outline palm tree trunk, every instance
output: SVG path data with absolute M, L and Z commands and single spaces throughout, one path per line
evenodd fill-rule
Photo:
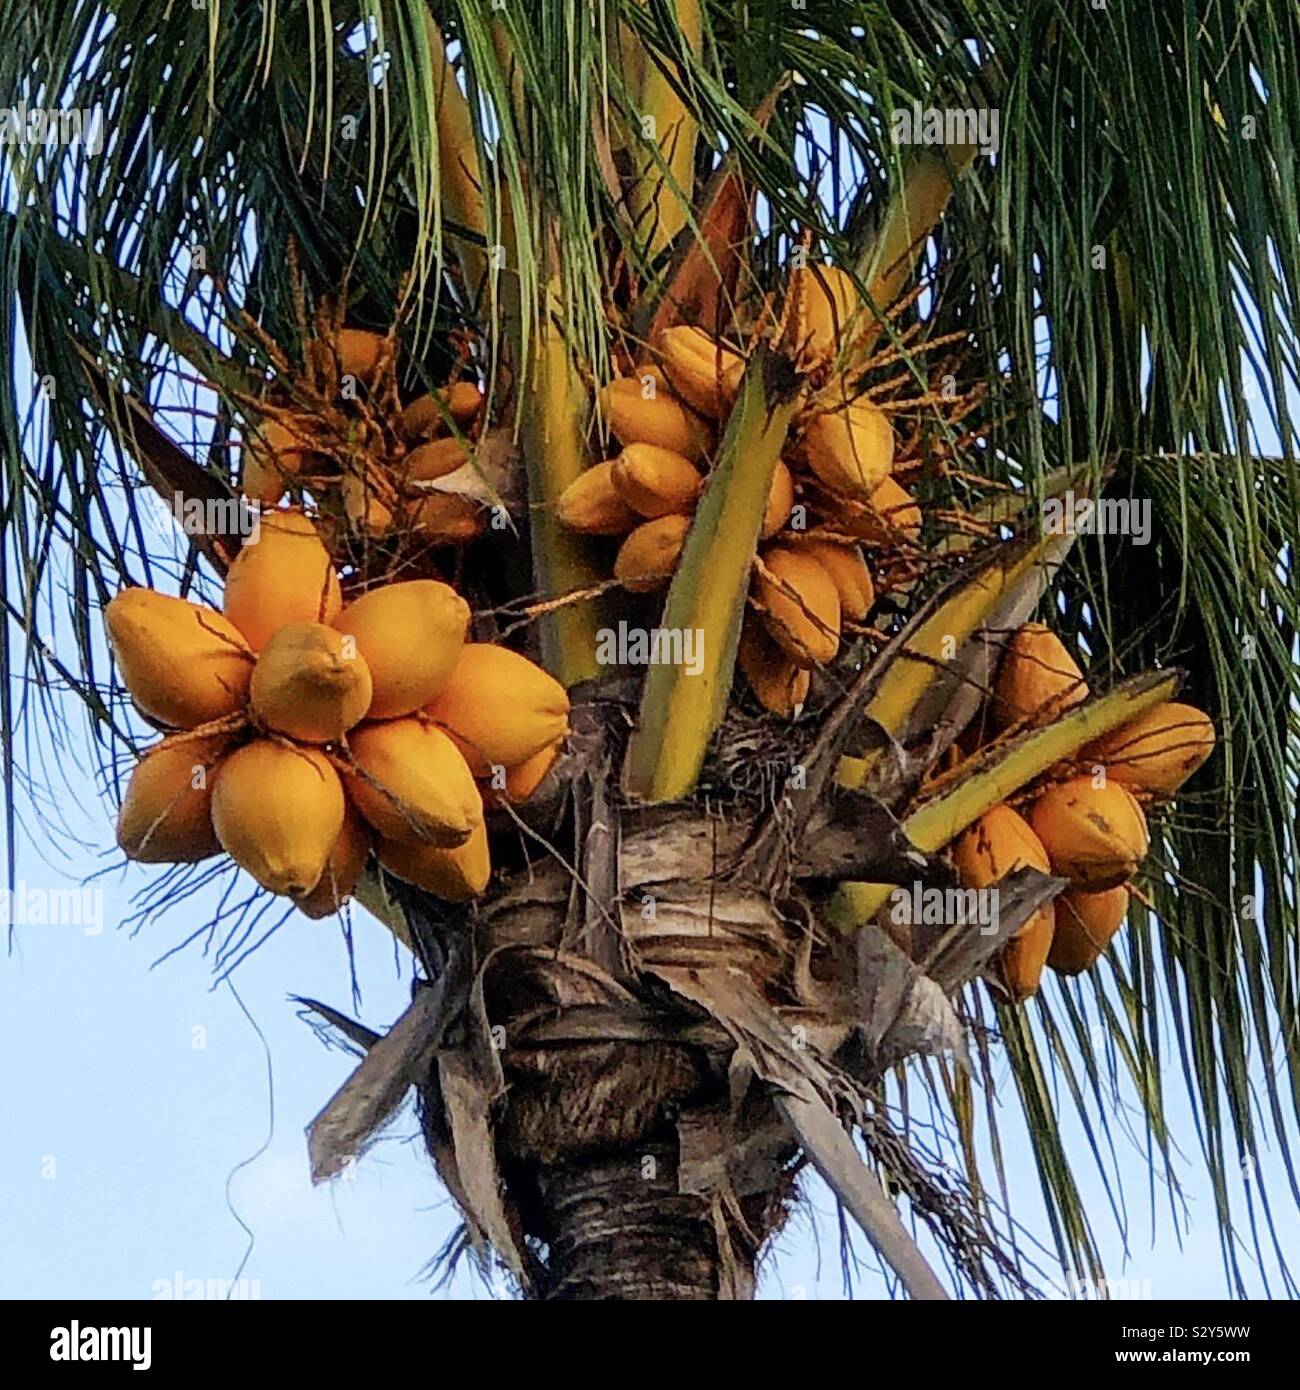
M 709 1301 L 724 1297 L 753 1296 L 753 1260 L 740 1270 L 725 1270 L 709 1205 L 699 1198 L 678 1191 L 677 1145 L 667 1134 L 615 1152 L 540 1169 L 538 1176 L 543 1237 L 547 1246 L 547 1279 L 540 1296 L 550 1301 L 629 1300 Z
M 793 951 L 787 927 L 765 891 L 720 878 L 721 861 L 736 849 L 737 826 L 721 825 L 688 806 L 634 812 L 618 803 L 603 735 L 576 709 L 571 752 L 576 761 L 562 834 L 550 820 L 545 839 L 561 849 L 503 877 L 497 894 L 479 904 L 471 925 L 479 989 L 468 1034 L 485 1040 L 471 1069 L 489 1077 L 480 1099 L 491 1123 L 474 1140 L 453 1134 L 454 1117 L 445 1115 L 436 1066 L 423 1097 L 431 1152 L 442 1170 L 459 1143 L 464 1168 L 488 1144 L 495 1167 L 488 1192 L 501 1191 L 532 1297 L 549 1300 L 727 1300 L 753 1297 L 755 1262 L 766 1238 L 784 1221 L 796 1148 L 766 1095 L 730 1074 L 736 1041 L 692 999 L 698 984 L 725 975 L 774 1000 L 789 997 Z

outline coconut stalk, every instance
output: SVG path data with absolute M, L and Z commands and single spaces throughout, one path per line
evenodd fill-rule
M 542 599 L 559 599 L 599 586 L 605 577 L 595 566 L 586 539 L 560 525 L 555 512 L 556 500 L 589 464 L 586 440 L 590 409 L 590 394 L 574 363 L 561 324 L 562 299 L 557 276 L 546 284 L 547 304 L 538 333 L 531 342 L 519 401 L 521 448 L 527 472 L 534 579 Z M 558 605 L 540 619 L 542 662 L 567 688 L 597 675 L 596 633 L 601 623 L 601 605 L 592 597 Z
M 701 633 L 703 668 L 698 675 L 676 665 L 651 665 L 645 681 L 637 726 L 629 742 L 624 770 L 624 791 L 636 801 L 659 802 L 682 799 L 694 789 L 709 742 L 724 713 L 733 678 L 735 656 L 761 524 L 773 476 L 796 407 L 796 379 L 785 358 L 762 348 L 750 360 L 716 460 L 700 501 L 665 603 L 662 625 L 668 629 Z
M 984 626 L 1005 596 L 1036 576 L 1040 589 L 1045 589 L 1072 538 L 1049 536 L 1030 546 L 994 552 L 989 562 L 959 586 L 953 595 L 920 623 L 889 662 L 872 697 L 862 710 L 865 720 L 894 740 L 902 733 L 925 694 L 945 678 L 950 663 L 980 627 Z M 882 757 L 883 749 L 872 749 L 862 757 L 843 757 L 837 777 L 842 788 L 860 788 Z

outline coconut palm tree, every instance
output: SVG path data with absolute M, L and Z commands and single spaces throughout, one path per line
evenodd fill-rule
M 4 155 L 1 300 L 13 381 L 3 397 L 5 609 L 27 640 L 2 646 L 4 724 L 49 717 L 40 693 L 62 686 L 82 696 L 111 789 L 152 732 L 107 660 L 98 611 L 128 583 L 217 598 L 241 538 L 213 519 L 267 461 L 258 424 L 308 421 L 310 448 L 270 450 L 271 495 L 310 508 L 350 594 L 393 580 L 442 578 L 470 601 L 474 638 L 528 652 L 569 690 L 569 737 L 531 797 L 496 797 L 486 892 L 438 895 L 369 860 L 355 893 L 411 950 L 414 1002 L 385 1035 L 312 1003 L 365 1057 L 311 1129 L 313 1176 L 338 1172 L 415 1087 L 430 1155 L 464 1217 L 463 1243 L 536 1298 L 745 1298 L 806 1168 L 818 1170 L 910 1296 L 1031 1296 L 1056 1280 L 1104 1276 L 1079 1179 L 1095 1163 L 1122 1214 L 1111 1135 L 1121 1104 L 1138 1114 L 1153 1178 L 1175 1191 L 1182 1162 L 1209 1170 L 1230 1287 L 1275 1258 L 1294 1293 L 1274 1222 L 1298 1197 L 1290 1150 L 1300 1093 L 1295 892 L 1297 376 L 1300 100 L 1294 6 L 1007 4 L 607 0 L 588 6 L 407 0 L 190 6 L 102 0 L 8 8 L 0 20 L 0 93 L 16 108 Z M 1021 978 L 1024 942 L 1062 938 L 1059 898 L 1088 855 L 1086 826 L 1043 798 L 1071 778 L 1117 777 L 1113 737 L 1175 696 L 1210 713 L 1218 747 L 1186 792 L 1142 799 L 1152 842 L 1123 901 L 1127 927 L 1089 969 Z M 979 926 L 952 917 L 964 836 L 1009 803 L 1052 840 L 1051 864 L 985 854 L 998 917 Z M 990 691 L 1007 643 L 1036 614 L 1086 673 L 1043 705 Z M 428 405 L 430 430 L 460 465 L 410 489 L 399 412 L 451 380 L 483 388 L 482 414 Z M 1001 1171 L 998 1127 L 1019 1107 L 1055 1246 L 1035 1263 Z M 235 868 L 225 857 L 153 874 L 150 902 L 172 902 Z M 1183 1160 L 1165 1113 L 1180 1083 L 1191 1097 L 1199 1158 Z M 651 628 L 701 643 L 662 664 L 630 649 Z M 190 519 L 177 565 L 157 523 L 159 497 Z M 921 1095 L 963 1166 L 954 1172 L 914 1115 Z M 590 466 L 618 455 L 627 477 L 597 497 Z M 621 448 L 665 442 L 696 472 Z M 1253 1165 L 1268 1149 L 1286 1184 L 1271 1192 Z M 775 478 L 792 487 L 769 533 Z M 266 903 L 250 892 L 237 934 Z

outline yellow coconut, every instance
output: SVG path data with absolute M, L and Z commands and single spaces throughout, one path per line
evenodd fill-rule
M 1056 635 L 1042 623 L 1026 623 L 1018 629 L 1007 645 L 993 687 L 993 713 L 1001 728 L 1022 720 L 1048 718 L 1087 699 L 1088 687 L 1077 664 Z
M 834 579 L 816 559 L 793 547 L 771 546 L 761 556 L 762 568 L 756 567 L 753 597 L 768 632 L 796 663 L 806 667 L 830 662 L 838 652 L 841 621 L 840 599 Z
M 702 477 L 693 464 L 685 457 L 668 449 L 649 444 L 631 444 L 613 462 L 611 477 L 615 490 L 625 503 L 642 517 L 652 519 L 666 515 L 688 513 L 694 506 L 702 485 Z
M 563 737 L 567 729 L 569 701 L 563 686 L 537 664 L 504 646 L 481 643 L 466 643 L 450 679 L 437 696 L 426 704 L 427 714 L 454 734 L 477 776 L 488 776 L 493 765 L 512 768 Z
M 223 849 L 268 892 L 297 895 L 310 891 L 320 879 L 344 823 L 345 799 L 338 775 L 324 755 L 315 750 L 259 739 L 230 753 L 220 764 L 212 796 L 212 822 Z
M 1036 993 L 1040 985 L 1044 967 L 1050 957 L 1055 931 L 1055 920 L 1049 907 L 1037 911 L 1032 918 L 1004 944 L 998 955 L 997 964 L 998 975 L 1013 1001 L 1022 1002 Z
M 307 916 L 318 920 L 338 913 L 354 892 L 372 847 L 373 838 L 366 824 L 350 803 L 346 806 L 343 825 L 331 851 L 320 879 L 310 891 L 296 898 L 297 907 Z
M 228 748 L 230 740 L 220 737 L 194 739 L 147 751 L 133 771 L 117 818 L 117 842 L 130 859 L 148 863 L 194 863 L 222 852 L 211 822 L 211 797 L 216 768 Z
M 467 763 L 450 737 L 430 721 L 414 717 L 362 724 L 349 735 L 349 746 L 358 770 L 346 777 L 349 794 L 366 821 L 385 839 L 431 843 L 448 849 L 464 843 L 483 816 L 481 797 Z
M 921 510 L 912 495 L 891 476 L 882 480 L 866 503 L 850 509 L 845 514 L 834 518 L 835 528 L 844 530 L 875 546 L 896 546 L 902 541 L 914 542 L 919 538 L 922 522 Z
M 959 837 L 953 846 L 953 863 L 963 884 L 969 887 L 983 888 L 996 883 L 1020 868 L 1029 867 L 1046 874 L 1050 872 L 1048 852 L 1030 825 L 1012 807 L 1000 805 L 991 809 Z
M 1132 788 L 1165 796 L 1172 796 L 1212 753 L 1216 737 L 1213 723 L 1205 713 L 1191 705 L 1167 701 L 1149 710 L 1091 746 L 1084 755 L 1106 765 L 1107 777 Z
M 450 586 L 434 580 L 416 580 L 376 587 L 344 608 L 333 624 L 337 631 L 352 638 L 371 675 L 373 691 L 369 714 L 372 719 L 387 719 L 412 713 L 433 698 L 449 680 L 460 654 L 470 620 L 469 606 Z
M 834 357 L 847 334 L 860 332 L 864 324 L 863 301 L 850 275 L 837 267 L 827 264 L 818 264 L 795 270 L 791 278 L 791 294 L 799 295 L 798 340 L 823 357 Z
M 456 545 L 468 543 L 482 532 L 484 524 L 479 507 L 473 499 L 457 493 L 431 493 L 407 503 L 406 516 L 411 530 L 433 545 Z
M 1055 932 L 1048 961 L 1052 969 L 1063 975 L 1076 975 L 1091 967 L 1101 955 L 1122 924 L 1128 910 L 1129 894 L 1126 887 L 1119 886 L 1097 893 L 1066 892 L 1055 900 Z
M 391 529 L 393 522 L 393 512 L 379 497 L 367 478 L 353 472 L 346 472 L 341 479 L 341 492 L 347 517 L 354 527 L 372 536 L 382 535 Z
M 433 846 L 392 841 L 383 842 L 378 851 L 379 862 L 386 870 L 450 903 L 465 903 L 481 895 L 486 887 L 491 874 L 489 843 L 485 824 L 480 821 L 464 844 L 453 849 L 441 849 Z
M 871 496 L 869 505 L 884 521 L 891 533 L 899 534 L 912 542 L 919 538 L 922 522 L 921 509 L 911 494 L 891 477 L 886 477 Z
M 609 383 L 598 394 L 600 412 L 617 438 L 624 446 L 637 443 L 653 444 L 673 451 L 693 461 L 700 461 L 708 456 L 711 446 L 710 432 L 703 421 L 683 405 L 667 390 L 655 389 L 653 381 L 645 383 L 639 378 L 622 378 Z
M 953 848 L 953 864 L 964 886 L 977 889 L 989 888 L 1019 869 L 1028 867 L 1047 873 L 1051 872 L 1048 852 L 1029 824 L 1014 809 L 1002 804 L 991 809 L 958 838 Z M 998 956 L 998 971 L 1010 995 L 1019 1002 L 1036 992 L 1050 948 L 1054 929 L 1054 914 L 1050 903 L 1039 909 L 1004 945 Z
M 260 651 L 276 631 L 290 623 L 331 623 L 342 607 L 339 582 L 328 553 L 311 520 L 298 510 L 263 513 L 257 533 L 247 539 L 227 574 L 223 609 L 254 651 Z
M 669 515 L 644 523 L 631 532 L 621 546 L 615 559 L 614 574 L 623 587 L 633 592 L 651 592 L 666 586 L 678 564 L 691 523 L 690 516 Z
M 400 470 L 409 481 L 431 481 L 448 475 L 466 464 L 469 459 L 469 452 L 461 440 L 454 438 L 444 438 L 421 444 L 410 451 L 400 465 Z
M 479 387 L 472 382 L 460 381 L 451 384 L 443 390 L 419 397 L 404 408 L 399 419 L 399 429 L 408 442 L 430 437 L 438 433 L 446 432 L 448 416 L 462 430 L 473 423 L 481 410 L 484 397 Z
M 737 663 L 759 703 L 770 712 L 785 718 L 793 718 L 807 701 L 811 680 L 810 671 L 799 666 L 768 636 L 760 623 L 747 620 L 743 626 L 737 652 Z
M 514 767 L 507 770 L 503 798 L 509 804 L 517 806 L 525 804 L 530 800 L 557 762 L 563 749 L 564 740 L 560 739 Z
M 563 750 L 565 740 L 561 739 L 513 768 L 496 767 L 490 776 L 479 781 L 485 806 L 499 808 L 505 805 L 518 806 L 526 804 L 538 789 L 558 760 Z
M 371 382 L 386 351 L 387 344 L 384 336 L 367 330 L 352 328 L 345 328 L 339 331 L 335 344 L 340 374 L 353 376 L 363 382 Z
M 838 544 L 826 541 L 807 541 L 799 547 L 801 551 L 817 560 L 830 575 L 839 594 L 842 615 L 854 621 L 863 621 L 873 605 L 875 598 L 874 581 L 858 547 Z
M 660 336 L 657 346 L 664 374 L 674 390 L 693 408 L 707 418 L 719 420 L 728 414 L 737 394 L 744 367 L 744 359 L 699 328 L 682 325 L 665 330 Z
M 1051 787 L 1031 806 L 1028 820 L 1046 849 L 1054 872 L 1070 880 L 1072 886 L 1089 893 L 1119 886 L 1135 873 L 1149 849 L 1149 832 L 1142 809 L 1126 787 L 1109 779 L 1097 787 L 1089 777 L 1077 777 Z
M 586 469 L 562 492 L 556 504 L 556 514 L 561 524 L 574 531 L 597 535 L 622 535 L 639 525 L 641 518 L 632 510 L 615 489 L 613 477 L 614 461 L 605 461 Z
M 289 481 L 299 475 L 312 457 L 310 433 L 305 426 L 296 429 L 279 420 L 267 419 L 246 435 L 242 457 L 241 490 L 248 499 L 274 506 L 284 495 Z
M 155 719 L 178 728 L 190 728 L 238 712 L 246 698 L 254 658 L 243 636 L 223 614 L 147 588 L 130 588 L 119 593 L 104 609 L 107 631 L 120 674 L 137 706 Z
M 291 624 L 277 631 L 260 654 L 250 683 L 250 701 L 253 713 L 267 729 L 307 743 L 336 742 L 366 715 L 372 699 L 372 677 L 354 639 L 322 624 Z
M 784 527 L 790 517 L 794 503 L 794 482 L 789 467 L 779 459 L 775 466 L 760 532 L 761 539 L 769 539 Z
M 877 405 L 863 398 L 850 400 L 842 399 L 830 409 L 820 409 L 808 422 L 800 442 L 800 450 L 810 469 L 826 486 L 839 493 L 866 501 L 870 500 L 891 471 L 895 445 L 893 429 L 887 416 Z

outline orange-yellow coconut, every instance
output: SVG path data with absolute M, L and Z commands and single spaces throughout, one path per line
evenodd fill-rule
M 874 581 L 858 547 L 823 541 L 807 541 L 798 548 L 818 561 L 832 577 L 839 595 L 842 615 L 854 621 L 863 621 L 875 602 Z
M 829 489 L 868 502 L 889 475 L 893 460 L 895 443 L 893 430 L 887 415 L 875 404 L 863 398 L 840 401 L 833 409 L 821 410 L 811 418 L 804 431 L 800 444 L 802 455 L 812 471 Z
M 742 629 L 737 652 L 737 663 L 760 704 L 770 712 L 785 718 L 792 718 L 807 700 L 811 682 L 810 671 L 796 664 L 764 631 L 761 624 L 747 620 Z
M 368 478 L 352 472 L 346 472 L 341 479 L 341 492 L 347 517 L 354 527 L 371 536 L 381 536 L 391 529 L 393 522 L 392 509 L 381 500 Z
M 1060 975 L 1076 975 L 1089 968 L 1097 961 L 1122 924 L 1128 909 L 1129 895 L 1126 887 L 1119 886 L 1097 893 L 1066 892 L 1055 900 L 1055 932 L 1048 960 L 1049 966 Z
M 586 469 L 562 492 L 556 503 L 556 514 L 561 524 L 572 530 L 592 535 L 623 535 L 638 526 L 642 519 L 624 500 L 615 487 L 613 477 L 614 461 L 605 461 Z
M 993 807 L 958 838 L 953 849 L 953 863 L 964 886 L 977 889 L 991 887 L 1018 869 L 1029 867 L 1044 873 L 1051 873 L 1048 852 L 1027 821 L 1007 805 Z M 1011 997 L 1019 1002 L 1036 992 L 1051 947 L 1055 921 L 1051 903 L 1041 908 L 1005 943 L 998 957 L 998 970 Z
M 447 476 L 465 465 L 469 460 L 469 451 L 461 440 L 454 438 L 443 438 L 421 444 L 410 451 L 402 462 L 399 470 L 410 482 L 431 481 Z
M 1126 787 L 1112 779 L 1097 787 L 1089 777 L 1077 777 L 1051 787 L 1030 807 L 1029 821 L 1047 851 L 1053 870 L 1081 891 L 1096 892 L 1119 886 L 1135 873 L 1149 849 L 1149 832 L 1142 809 Z
M 889 536 L 895 538 L 900 535 L 907 540 L 915 541 L 919 538 L 922 522 L 921 509 L 909 492 L 891 477 L 886 477 L 878 486 L 869 501 L 869 506 L 883 520 Z
M 354 639 L 357 651 L 369 669 L 373 690 L 369 714 L 372 719 L 388 719 L 412 713 L 437 695 L 450 678 L 461 652 L 471 616 L 468 605 L 450 586 L 435 580 L 413 580 L 374 588 L 345 607 L 332 624 L 341 633 Z
M 315 750 L 259 739 L 230 753 L 220 765 L 212 797 L 212 821 L 220 844 L 266 890 L 279 894 L 302 895 L 314 887 L 320 879 L 343 826 L 345 801 L 339 777 L 324 755 Z
M 104 609 L 107 631 L 120 674 L 138 707 L 157 721 L 179 728 L 190 728 L 238 712 L 246 697 L 254 659 L 245 638 L 222 613 L 144 588 L 130 588 L 119 593 Z
M 866 503 L 860 503 L 833 517 L 833 529 L 844 531 L 874 546 L 887 547 L 919 540 L 922 522 L 921 509 L 911 494 L 892 477 L 885 477 Z
M 666 390 L 657 389 L 638 378 L 622 378 L 609 383 L 600 391 L 598 399 L 600 412 L 622 445 L 645 443 L 669 449 L 695 462 L 707 457 L 711 448 L 711 435 L 707 425 Z
M 229 739 L 214 736 L 160 747 L 146 753 L 133 771 L 117 818 L 117 842 L 130 859 L 148 863 L 195 863 L 222 851 L 211 822 L 211 798 L 216 769 L 229 744 Z
M 273 506 L 284 496 L 289 481 L 299 475 L 312 457 L 312 444 L 309 430 L 304 426 L 296 428 L 280 420 L 268 419 L 246 435 L 242 457 L 241 490 L 249 499 Z
M 427 714 L 453 734 L 477 776 L 488 776 L 494 765 L 508 768 L 518 765 L 565 736 L 570 704 L 564 687 L 537 664 L 504 646 L 467 642 L 448 683 L 426 706 Z
M 338 334 L 335 345 L 340 374 L 353 376 L 366 383 L 372 380 L 386 349 L 386 340 L 383 335 L 366 330 L 345 327 Z
M 775 465 L 768 498 L 760 531 L 761 539 L 768 539 L 782 529 L 790 518 L 794 503 L 794 483 L 790 468 L 779 459 Z
M 664 374 L 674 390 L 695 410 L 707 418 L 719 421 L 729 412 L 737 394 L 745 361 L 736 353 L 715 340 L 698 327 L 684 325 L 667 329 L 660 336 L 657 346 Z
M 667 585 L 680 559 L 691 523 L 691 516 L 670 515 L 643 523 L 629 534 L 618 551 L 614 566 L 614 574 L 624 588 L 632 592 L 652 592 Z
M 463 845 L 448 850 L 428 845 L 388 841 L 382 843 L 378 852 L 379 861 L 386 870 L 448 902 L 463 903 L 481 895 L 487 885 L 491 872 L 489 843 L 485 824 L 481 820 Z
M 250 684 L 250 700 L 253 713 L 267 729 L 307 743 L 336 742 L 366 715 L 372 699 L 372 683 L 368 667 L 354 639 L 322 624 L 291 624 L 277 631 L 260 654 Z
M 476 538 L 484 529 L 484 521 L 478 504 L 470 497 L 454 492 L 433 492 L 408 502 L 405 514 L 408 527 L 431 545 L 463 545 Z
M 1022 1002 L 1033 995 L 1040 986 L 1044 966 L 1049 958 L 1055 930 L 1055 920 L 1050 909 L 1041 909 L 1003 945 L 997 959 L 998 974 L 1014 1002 Z
M 459 381 L 451 384 L 443 390 L 422 396 L 414 400 L 403 410 L 399 419 L 399 430 L 408 441 L 414 441 L 448 431 L 448 416 L 462 430 L 474 422 L 482 408 L 483 394 L 478 386 L 471 382 Z
M 246 541 L 226 577 L 224 608 L 227 617 L 236 625 L 254 651 L 260 651 L 280 628 L 292 623 L 331 623 L 342 607 L 337 573 L 312 521 L 298 510 L 263 513 L 257 534 Z
M 688 459 L 672 450 L 649 444 L 631 444 L 613 462 L 611 478 L 615 489 L 624 502 L 641 517 L 652 519 L 665 515 L 688 513 L 694 506 L 703 482 L 700 473 Z
M 801 347 L 805 342 L 817 355 L 834 358 L 846 336 L 857 336 L 864 326 L 863 300 L 852 278 L 847 272 L 829 264 L 817 264 L 794 270 L 791 279 L 791 295 L 799 295 L 798 335 Z
M 1086 755 L 1105 765 L 1108 777 L 1129 787 L 1163 796 L 1172 796 L 1212 753 L 1216 737 L 1213 723 L 1205 713 L 1191 705 L 1175 702 L 1165 702 L 1149 710 L 1091 746 Z
M 373 844 L 372 833 L 350 803 L 345 809 L 343 825 L 331 851 L 320 879 L 310 891 L 296 898 L 297 907 L 307 916 L 317 920 L 336 914 L 353 894 Z
M 839 593 L 832 577 L 816 559 L 793 547 L 772 546 L 761 555 L 762 567 L 756 569 L 752 596 L 769 634 L 797 664 L 807 667 L 832 661 L 838 651 L 841 617 Z
M 565 740 L 561 739 L 513 768 L 499 768 L 479 783 L 485 805 L 496 809 L 504 805 L 519 806 L 526 804 L 533 796 L 557 762 L 563 750 Z
M 432 723 L 415 717 L 363 724 L 351 733 L 348 744 L 358 769 L 347 777 L 348 794 L 367 821 L 384 839 L 430 843 L 447 849 L 463 844 L 483 816 L 481 796 L 464 757 L 450 737 Z
M 1050 717 L 1087 699 L 1088 687 L 1078 666 L 1058 637 L 1043 623 L 1022 624 L 1007 645 L 993 687 L 993 710 L 1001 728 L 1022 720 Z

